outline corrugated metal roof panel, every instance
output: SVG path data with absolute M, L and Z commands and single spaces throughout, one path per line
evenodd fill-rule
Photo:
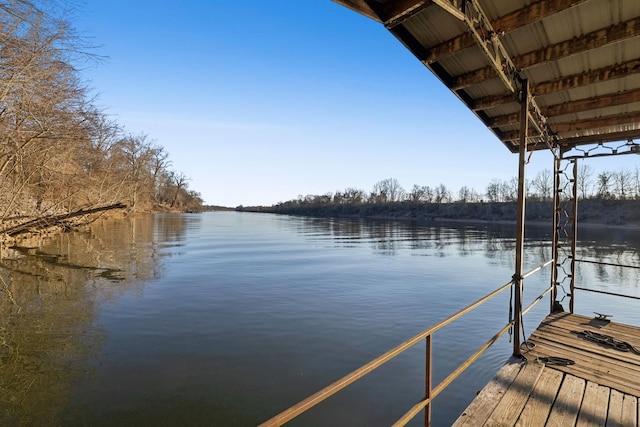
M 509 60 L 515 64 L 521 77 L 527 78 L 541 112 L 547 112 L 551 132 L 558 132 L 563 139 L 586 135 L 601 135 L 604 141 L 608 136 L 624 138 L 625 134 L 615 133 L 622 131 L 638 138 L 640 123 L 640 103 L 637 98 L 640 85 L 640 0 L 575 0 L 569 3 L 537 0 L 467 0 L 467 4 L 479 4 L 488 20 L 509 30 L 498 37 L 483 30 L 482 21 L 469 19 L 480 16 L 469 6 L 465 20 L 459 20 L 442 8 L 429 1 L 334 0 L 366 13 L 373 9 L 382 22 L 393 22 L 389 30 L 419 58 L 429 60 L 429 67 L 512 151 L 517 143 L 519 124 L 517 117 L 519 106 L 514 100 L 519 84 L 508 65 Z M 476 30 L 490 53 L 485 52 L 477 40 L 468 36 Z M 503 65 L 498 71 L 492 66 L 490 56 Z M 508 59 L 495 51 L 495 46 L 502 46 Z M 611 104 L 614 97 L 621 100 L 618 105 Z M 571 139 L 570 144 L 581 144 L 580 140 Z

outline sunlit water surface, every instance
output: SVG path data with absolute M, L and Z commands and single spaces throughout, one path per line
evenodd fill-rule
M 94 223 L 90 232 L 64 234 L 26 257 L 12 251 L 2 262 L 2 298 L 0 398 L 0 424 L 122 426 L 147 425 L 197 425 L 248 426 L 258 424 L 511 280 L 514 269 L 514 226 L 461 225 L 433 226 L 403 222 L 306 218 L 227 212 L 184 215 L 159 215 Z M 391 424 L 424 395 L 425 345 L 421 343 L 289 424 L 304 426 L 366 426 Z M 439 382 L 508 322 L 509 295 L 509 290 L 434 335 L 434 385 Z M 434 401 L 432 419 L 435 426 L 450 425 L 511 354 L 512 345 L 506 335 Z M 622 229 L 583 229 L 580 234 L 580 259 L 638 266 L 639 232 Z M 638 270 L 594 264 L 579 264 L 578 275 L 581 286 L 639 296 Z M 579 291 L 575 311 L 590 316 L 594 310 L 614 315 L 614 321 L 640 324 L 636 301 Z M 548 227 L 527 229 L 525 271 L 550 258 Z M 550 267 L 525 281 L 525 304 L 534 299 L 549 283 Z M 546 298 L 525 317 L 525 334 L 532 332 L 550 308 Z M 423 424 L 420 416 L 412 425 Z

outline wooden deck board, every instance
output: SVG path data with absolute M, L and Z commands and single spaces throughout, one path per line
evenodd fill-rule
M 484 424 L 507 391 L 509 386 L 513 381 L 524 366 L 523 361 L 517 358 L 512 357 L 500 370 L 496 376 L 489 382 L 467 408 L 467 409 L 458 419 L 453 426 L 458 427 L 471 426 L 473 427 Z
M 561 336 L 566 339 L 560 341 L 566 344 L 572 345 L 593 353 L 606 355 L 612 358 L 625 361 L 629 359 L 640 362 L 640 355 L 630 351 L 626 352 L 618 350 L 612 347 L 587 340 L 575 332 L 590 331 L 605 335 L 609 335 L 615 338 L 633 345 L 635 341 L 628 336 L 615 329 L 601 329 L 597 330 L 586 328 L 571 328 L 558 323 L 542 325 L 529 338 L 533 338 L 537 335 L 551 334 L 553 336 Z
M 631 362 L 635 362 L 639 364 L 637 369 L 640 371 L 640 356 L 629 352 L 623 352 L 609 347 L 601 346 L 592 342 L 579 340 L 572 336 L 563 334 L 564 333 L 554 331 L 552 327 L 545 330 L 536 331 L 526 342 L 533 343 L 537 345 L 538 341 L 545 341 L 548 346 L 553 347 L 553 346 L 562 348 L 566 347 L 570 347 L 572 351 L 590 358 L 594 358 L 601 361 L 605 361 L 610 365 L 614 367 L 626 367 Z M 559 337 L 564 340 L 559 342 Z
M 544 426 L 546 422 L 562 382 L 563 375 L 560 371 L 545 369 L 542 373 L 529 399 L 516 424 L 519 427 L 529 427 Z
M 608 387 L 602 386 L 588 380 L 586 387 L 576 426 L 577 427 L 596 427 L 605 425 L 607 414 L 610 390 Z
M 640 328 L 626 325 L 620 325 L 613 322 L 598 328 L 589 325 L 595 320 L 584 316 L 559 313 L 547 317 L 527 341 L 536 345 L 533 349 L 523 351 L 524 356 L 530 361 L 545 356 L 562 357 L 575 361 L 575 365 L 561 366 L 554 367 L 562 371 L 605 386 L 636 396 L 640 393 L 640 355 L 630 352 L 619 351 L 612 347 L 586 340 L 575 333 L 587 330 L 610 336 L 634 345 L 640 341 Z
M 520 371 L 504 396 L 500 401 L 485 424 L 487 426 L 495 426 L 514 425 L 525 406 L 526 403 L 543 371 L 544 366 L 533 363 L 527 363 Z
M 572 426 L 575 424 L 584 393 L 586 381 L 573 375 L 565 375 L 563 382 L 551 412 L 547 421 L 547 425 L 554 426 Z
M 512 359 L 503 367 L 494 380 L 485 387 L 456 422 L 454 426 L 559 426 L 566 425 L 583 427 L 592 426 L 623 426 L 640 427 L 640 355 L 630 352 L 619 351 L 607 345 L 586 340 L 579 333 L 586 330 L 610 336 L 635 346 L 640 346 L 640 328 L 566 313 L 559 313 L 548 316 L 526 342 L 535 343 L 535 348 L 522 350 L 526 361 L 519 364 Z M 576 364 L 562 365 L 542 362 L 550 356 L 573 360 Z
M 621 417 L 622 421 L 622 425 L 627 426 L 632 426 L 637 425 L 638 421 L 637 406 L 638 408 L 638 399 L 634 396 L 629 395 L 625 394 L 623 398 L 622 416 Z

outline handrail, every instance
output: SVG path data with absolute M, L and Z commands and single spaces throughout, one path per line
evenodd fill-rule
M 552 285 L 547 288 L 537 297 L 524 309 L 522 311 L 522 316 L 524 316 L 527 312 L 531 310 L 531 308 L 541 300 L 551 291 L 554 289 L 554 285 Z
M 581 259 L 575 259 L 576 262 L 589 263 L 593 264 L 610 266 L 628 268 L 636 269 L 640 269 L 640 266 L 615 263 L 604 262 L 600 261 L 596 261 Z
M 574 287 L 574 289 L 579 290 L 581 290 L 589 292 L 597 293 L 614 296 L 619 297 L 632 299 L 636 299 L 640 300 L 640 297 L 631 295 L 628 295 L 610 292 L 586 288 L 578 287 Z
M 472 364 L 492 345 L 513 326 L 515 320 L 512 320 L 499 331 L 490 339 L 434 388 L 430 392 L 428 398 L 423 399 L 417 403 L 398 420 L 392 427 L 400 427 L 405 425 L 410 421 L 422 410 L 442 391 L 447 387 Z M 549 286 L 521 312 L 522 317 L 523 316 L 552 290 L 554 286 Z M 550 260 L 525 273 L 522 278 L 527 277 L 550 264 L 554 260 Z
M 261 427 L 281 426 L 341 390 L 405 351 L 424 339 L 486 302 L 510 287 L 514 281 L 510 281 L 497 289 L 445 319 L 421 332 L 355 370 L 291 407 L 259 425 Z M 432 399 L 464 371 L 484 351 L 516 322 L 512 321 L 482 347 L 479 354 L 475 353 L 442 382 L 434 388 L 428 399 L 424 399 L 416 405 L 424 404 L 420 410 L 429 404 Z M 521 278 L 525 278 L 549 265 L 554 260 L 549 260 L 525 273 Z
M 514 321 L 511 321 L 482 346 L 447 377 L 431 390 L 431 394 L 429 398 L 423 399 L 417 403 L 397 421 L 393 425 L 393 427 L 400 427 L 405 425 L 410 421 L 422 410 L 431 403 L 431 401 L 474 362 L 496 341 L 513 326 Z

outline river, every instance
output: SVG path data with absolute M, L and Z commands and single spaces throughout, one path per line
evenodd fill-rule
M 514 269 L 514 225 L 431 225 L 407 222 L 306 218 L 234 212 L 215 212 L 202 214 L 159 214 L 120 220 L 98 220 L 86 231 L 61 234 L 36 249 L 4 250 L 0 268 L 0 425 L 133 426 L 142 425 L 249 426 L 258 424 L 511 280 Z M 291 426 L 355 426 L 390 425 L 424 395 L 424 346 L 423 342 L 292 422 Z M 433 335 L 435 385 L 508 322 L 509 291 Z M 449 426 L 510 355 L 512 345 L 506 335 L 434 401 L 432 418 L 434 426 Z M 579 259 L 639 266 L 640 233 L 635 230 L 586 228 L 580 231 Z M 579 263 L 576 277 L 583 287 L 640 296 L 640 277 L 637 269 Z M 589 315 L 594 311 L 615 315 L 613 321 L 640 324 L 636 301 L 579 291 L 576 296 L 576 312 Z M 549 227 L 527 228 L 525 271 L 551 258 Z M 549 284 L 550 266 L 525 280 L 525 304 L 534 299 Z M 549 309 L 547 297 L 525 317 L 524 332 L 532 332 Z

